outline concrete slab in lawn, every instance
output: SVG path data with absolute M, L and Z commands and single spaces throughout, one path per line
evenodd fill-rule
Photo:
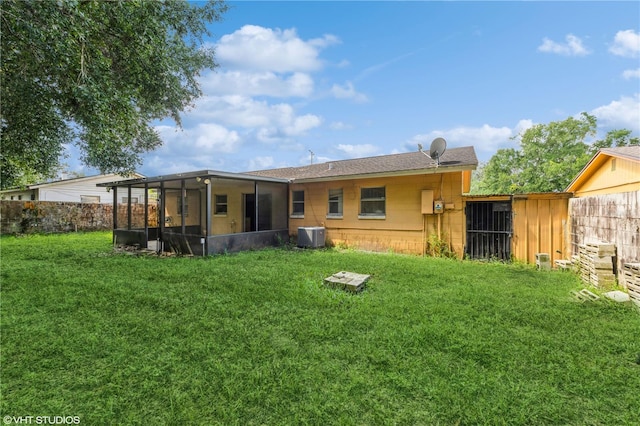
M 324 279 L 324 284 L 330 287 L 343 289 L 355 293 L 361 291 L 370 277 L 370 275 L 360 274 L 350 272 L 342 271 L 337 273 L 336 273 L 331 276 Z
M 630 298 L 628 294 L 622 291 L 616 290 L 617 291 L 612 291 L 602 294 L 606 297 L 617 302 L 627 302 L 631 299 Z

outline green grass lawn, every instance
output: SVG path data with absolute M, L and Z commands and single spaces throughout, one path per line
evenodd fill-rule
M 569 292 L 583 288 L 575 275 L 564 272 L 540 272 L 525 266 L 331 250 L 272 249 L 206 258 L 142 257 L 114 253 L 107 233 L 1 238 L 1 416 L 79 416 L 82 425 L 174 424 L 239 425 L 262 424 L 372 425 L 383 424 L 636 425 L 640 420 L 640 315 L 631 306 L 605 302 L 577 303 Z M 357 296 L 322 286 L 322 278 L 342 270 L 372 275 L 366 290 Z

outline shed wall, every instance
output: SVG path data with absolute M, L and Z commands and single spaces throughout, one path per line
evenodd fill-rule
M 534 264 L 536 260 L 536 253 L 548 253 L 552 261 L 569 258 L 570 254 L 569 244 L 568 211 L 569 198 L 568 194 L 551 194 L 533 194 L 521 196 L 514 196 L 513 203 L 513 225 L 512 252 L 515 259 L 527 263 Z

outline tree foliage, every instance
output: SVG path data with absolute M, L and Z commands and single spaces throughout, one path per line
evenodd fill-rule
M 2 0 L 1 5 L 1 99 L 0 118 L 2 142 L 0 157 L 2 187 L 13 186 L 34 175 L 50 176 L 57 166 L 65 144 L 74 143 L 80 148 L 83 162 L 104 172 L 132 172 L 140 162 L 140 155 L 160 145 L 162 140 L 150 125 L 152 120 L 170 117 L 180 126 L 180 115 L 201 93 L 197 79 L 201 70 L 216 67 L 213 50 L 202 47 L 202 37 L 209 34 L 206 25 L 219 20 L 226 9 L 225 2 L 214 0 L 201 5 L 178 0 L 156 1 L 79 1 L 65 0 L 36 2 L 19 0 Z
M 631 131 L 626 129 L 609 131 L 603 139 L 588 143 L 587 138 L 596 136 L 597 122 L 595 117 L 583 112 L 579 118 L 570 117 L 563 121 L 552 122 L 548 124 L 538 124 L 526 130 L 520 137 L 520 149 L 508 148 L 499 150 L 483 167 L 481 175 L 482 179 L 477 186 L 477 193 L 492 194 L 501 194 L 563 191 L 599 149 L 604 147 L 638 145 L 640 141 L 638 137 L 631 137 Z

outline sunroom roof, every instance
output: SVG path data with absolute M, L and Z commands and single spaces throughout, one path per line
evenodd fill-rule
M 207 178 L 212 178 L 255 181 L 260 182 L 289 183 L 289 179 L 252 175 L 241 173 L 234 173 L 211 170 L 202 170 L 190 172 L 173 174 L 124 180 L 97 184 L 100 187 L 121 187 L 130 186 L 136 188 L 144 188 L 146 184 L 149 188 L 159 187 L 162 182 L 189 180 L 199 178 L 203 180 Z

